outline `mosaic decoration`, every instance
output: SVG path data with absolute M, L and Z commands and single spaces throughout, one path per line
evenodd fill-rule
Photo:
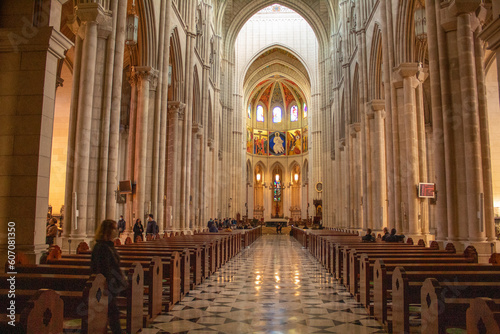
M 296 155 L 301 154 L 301 144 L 302 142 L 301 131 L 302 130 L 298 129 L 296 130 L 288 131 L 287 134 L 287 155 Z
M 269 105 L 269 97 L 272 86 L 272 84 L 270 84 L 266 89 L 262 95 L 260 99 L 261 102 L 262 100 L 263 106 L 264 104 L 267 108 Z
M 282 84 L 283 91 L 285 96 L 285 106 L 287 109 L 290 105 L 295 99 L 294 95 L 291 92 L 288 86 L 284 84 Z
M 259 155 L 268 155 L 268 132 L 266 131 L 258 130 L 254 130 L 253 140 L 254 146 L 254 154 Z
M 308 151 L 308 129 L 307 127 L 303 129 L 302 149 L 302 153 L 307 153 Z
M 269 154 L 275 156 L 284 156 L 286 152 L 286 133 L 277 131 L 275 132 L 271 132 L 269 138 Z
M 251 128 L 247 128 L 247 153 L 252 153 L 253 151 L 253 133 Z

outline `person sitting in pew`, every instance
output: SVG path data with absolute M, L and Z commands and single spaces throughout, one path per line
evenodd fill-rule
M 211 225 L 209 229 L 209 232 L 212 233 L 218 233 L 218 229 L 215 223 Z
M 387 237 L 391 236 L 390 235 L 390 234 L 387 227 L 385 227 L 384 226 L 383 231 L 382 241 L 386 241 Z
M 369 228 L 368 228 L 365 236 L 362 237 L 362 241 L 365 242 L 375 242 L 375 238 L 372 234 L 372 230 Z
M 405 236 L 403 235 L 396 235 L 396 231 L 397 232 L 395 228 L 392 228 L 391 230 L 391 234 L 384 240 L 387 242 L 400 242 L 404 240 Z
M 113 334 L 122 334 L 119 318 L 119 310 L 117 305 L 116 298 L 128 287 L 127 279 L 120 268 L 120 258 L 114 246 L 113 240 L 117 238 L 118 233 L 117 224 L 114 220 L 104 220 L 98 228 L 95 235 L 95 239 L 96 243 L 93 249 L 91 257 L 91 272 L 97 274 L 101 274 L 105 277 L 108 284 L 109 295 L 108 306 L 108 324 Z

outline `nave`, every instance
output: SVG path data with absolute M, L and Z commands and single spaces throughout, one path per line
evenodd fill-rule
M 287 235 L 263 235 L 250 246 L 227 263 L 202 284 L 188 294 L 172 311 L 157 317 L 150 327 L 142 329 L 142 333 L 152 334 L 161 333 L 344 333 L 385 333 L 375 320 L 368 315 L 363 307 L 352 298 L 347 290 L 332 277 L 314 257 L 295 240 Z

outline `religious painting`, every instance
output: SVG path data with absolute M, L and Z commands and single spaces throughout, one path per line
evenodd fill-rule
M 296 130 L 292 130 L 287 132 L 287 155 L 296 155 L 301 154 L 302 142 L 301 131 L 302 130 L 298 129 Z
M 271 132 L 269 136 L 269 154 L 275 156 L 280 156 L 285 155 L 286 141 L 286 133 L 277 131 L 275 132 Z
M 253 136 L 254 150 L 254 154 L 259 155 L 268 155 L 268 138 L 267 131 L 257 130 L 255 130 Z
M 303 128 L 302 137 L 302 153 L 307 153 L 308 151 L 308 128 L 306 127 L 307 128 Z
M 253 151 L 253 133 L 251 128 L 247 128 L 247 153 L 252 153 Z

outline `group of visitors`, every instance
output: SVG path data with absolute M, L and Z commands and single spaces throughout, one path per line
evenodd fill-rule
M 396 234 L 397 232 L 395 228 L 392 228 L 390 234 L 387 227 L 384 227 L 383 231 L 383 235 L 381 240 L 387 242 L 400 242 L 404 240 L 405 236 L 406 235 L 398 235 Z M 370 228 L 368 228 L 366 233 L 367 234 L 362 237 L 362 241 L 369 242 L 375 242 L 376 240 L 375 235 Z

